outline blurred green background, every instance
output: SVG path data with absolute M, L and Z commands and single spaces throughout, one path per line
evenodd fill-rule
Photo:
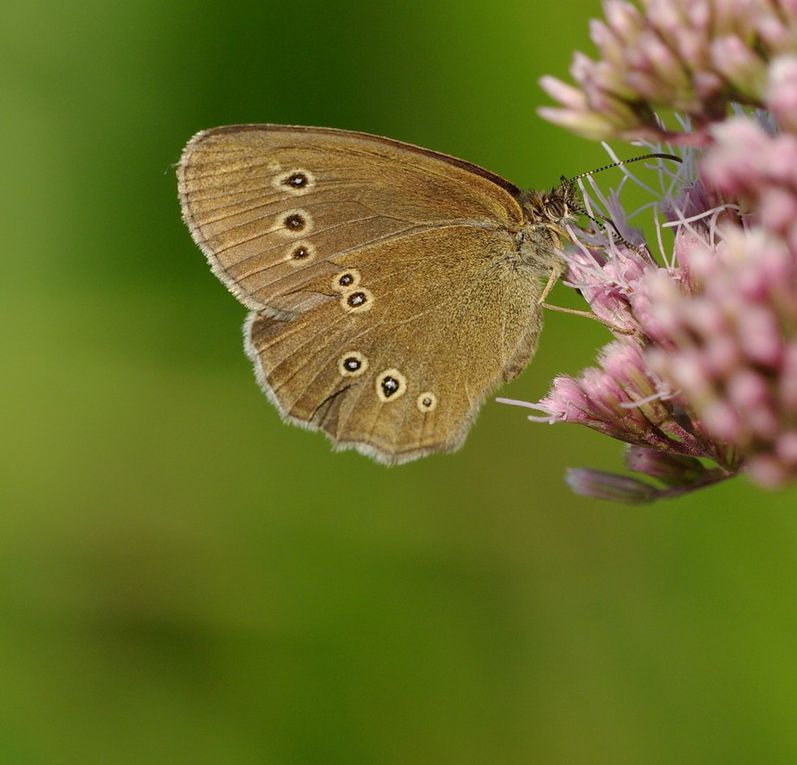
M 589 50 L 587 19 L 600 13 L 598 1 L 511 0 L 367 4 L 354 0 L 195 2 L 64 3 L 10 0 L 2 10 L 3 219 L 10 237 L 3 246 L 0 531 L 0 763 L 13 765 L 207 763 L 285 765 L 509 765 L 535 763 L 792 763 L 797 761 L 797 522 L 794 491 L 765 495 L 742 480 L 656 507 L 628 508 L 573 497 L 561 481 L 567 465 L 620 466 L 620 446 L 583 429 L 529 424 L 522 411 L 488 402 L 463 451 L 387 470 L 353 453 L 333 455 L 324 437 L 284 426 L 257 388 L 239 338 L 245 312 L 211 274 L 180 220 L 173 167 L 186 140 L 201 127 L 260 121 L 327 125 L 386 134 L 470 159 L 527 186 L 545 186 L 605 162 L 603 149 L 541 122 L 534 109 L 547 101 L 536 82 L 544 72 L 564 76 L 574 48 Z M 504 394 L 531 400 L 543 394 L 554 374 L 587 366 L 606 333 L 579 318 L 549 314 L 537 360 Z

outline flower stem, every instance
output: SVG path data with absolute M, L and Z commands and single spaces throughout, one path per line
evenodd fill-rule
M 656 495 L 656 499 L 667 499 L 677 497 L 693 491 L 711 486 L 726 480 L 735 476 L 735 472 L 728 471 L 721 468 L 717 468 L 707 472 L 704 477 L 694 482 L 659 490 Z

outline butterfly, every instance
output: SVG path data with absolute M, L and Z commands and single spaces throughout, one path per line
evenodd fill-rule
M 287 422 L 326 433 L 336 449 L 354 449 L 385 464 L 398 464 L 435 452 L 450 452 L 461 446 L 485 397 L 524 369 L 536 349 L 542 326 L 542 299 L 564 268 L 558 252 L 567 225 L 582 210 L 576 189 L 566 178 L 550 191 L 523 191 L 503 178 L 466 161 L 387 138 L 343 130 L 263 124 L 220 127 L 198 133 L 187 143 L 177 168 L 182 217 L 217 277 L 250 312 L 244 324 L 245 347 L 262 390 Z

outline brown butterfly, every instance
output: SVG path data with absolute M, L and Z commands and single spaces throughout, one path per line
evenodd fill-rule
M 563 268 L 557 252 L 566 223 L 582 209 L 572 182 L 564 180 L 550 192 L 521 191 L 510 182 L 468 162 L 387 138 L 332 129 L 270 125 L 240 125 L 201 131 L 186 146 L 178 167 L 179 193 L 184 220 L 217 276 L 250 311 L 244 326 L 245 346 L 262 389 L 287 421 L 328 434 L 336 449 L 353 448 L 383 463 L 394 464 L 461 446 L 482 402 L 497 386 L 517 376 L 535 351 L 542 325 L 542 299 Z

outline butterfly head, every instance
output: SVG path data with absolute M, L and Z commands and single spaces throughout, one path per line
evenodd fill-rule
M 560 236 L 567 235 L 563 225 L 576 220 L 577 216 L 583 212 L 583 205 L 576 187 L 572 181 L 562 176 L 559 185 L 548 191 L 530 190 L 522 193 L 520 200 L 528 225 L 535 227 L 545 227 L 551 229 Z
M 544 191 L 530 190 L 522 193 L 519 199 L 525 218 L 525 225 L 521 235 L 521 251 L 526 253 L 532 263 L 538 263 L 542 257 L 547 266 L 549 259 L 544 255 L 553 254 L 561 245 L 562 241 L 568 239 L 567 225 L 575 222 L 583 212 L 583 204 L 574 182 L 562 176 L 559 185 L 550 190 Z

